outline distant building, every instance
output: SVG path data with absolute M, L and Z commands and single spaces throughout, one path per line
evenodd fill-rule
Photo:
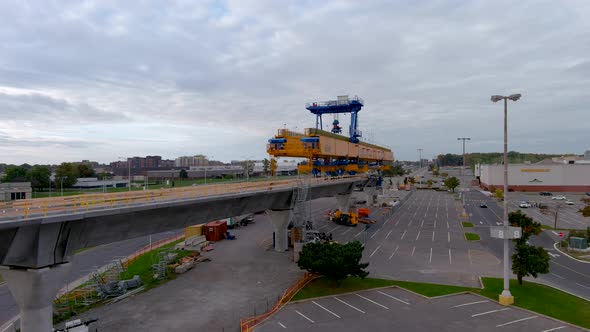
M 0 201 L 10 201 L 15 200 L 28 199 L 32 198 L 31 196 L 32 192 L 31 183 L 29 182 L 12 182 L 10 183 L 0 183 Z
M 184 156 L 176 158 L 174 167 L 182 167 L 189 168 L 192 166 L 208 166 L 209 162 L 206 156 L 202 155 L 197 155 L 193 156 Z
M 218 177 L 242 175 L 243 173 L 243 166 L 193 166 L 186 170 L 188 178 L 213 178 Z M 151 170 L 147 172 L 147 175 L 150 180 L 155 179 L 178 179 L 180 176 L 180 169 L 172 169 L 170 170 Z
M 72 187 L 81 189 L 100 188 L 127 187 L 129 181 L 125 180 L 98 180 L 98 178 L 78 178 L 76 184 Z

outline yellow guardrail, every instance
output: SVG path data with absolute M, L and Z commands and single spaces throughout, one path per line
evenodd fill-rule
M 231 194 L 265 191 L 276 189 L 292 188 L 298 185 L 303 181 L 312 185 L 348 181 L 363 178 L 360 176 L 345 176 L 341 177 L 330 177 L 276 180 L 215 184 L 185 187 L 112 193 L 101 193 L 21 200 L 0 203 L 0 220 L 22 219 L 59 214 L 71 214 L 86 211 L 90 211 L 121 207 L 148 205 L 160 203 Z

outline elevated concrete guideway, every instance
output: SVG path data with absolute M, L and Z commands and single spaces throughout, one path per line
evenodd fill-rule
M 48 206 L 35 200 L 24 211 L 22 206 L 5 208 L 3 215 L 13 220 L 0 221 L 0 271 L 21 310 L 21 332 L 51 331 L 52 300 L 60 286 L 60 282 L 69 269 L 69 260 L 75 251 L 79 249 L 177 229 L 190 225 L 221 219 L 268 209 L 275 232 L 275 251 L 287 250 L 287 226 L 296 188 L 303 181 L 309 182 L 311 199 L 350 194 L 356 185 L 373 185 L 370 178 L 356 176 L 335 178 L 311 178 L 281 181 L 264 181 L 248 183 L 193 187 L 162 191 L 152 191 L 114 195 L 110 194 L 94 195 L 90 198 L 81 196 L 54 201 Z

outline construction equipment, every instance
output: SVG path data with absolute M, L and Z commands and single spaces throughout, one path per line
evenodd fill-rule
M 357 226 L 359 222 L 359 218 L 357 214 L 352 212 L 348 213 L 344 213 L 340 211 L 335 211 L 331 220 L 337 224 L 348 226 L 356 227 Z
M 393 159 L 392 149 L 359 141 L 361 134 L 358 128 L 358 113 L 364 105 L 364 101 L 357 97 L 351 99 L 346 96 L 339 96 L 337 100 L 307 103 L 306 107 L 311 113 L 316 115 L 316 128 L 306 128 L 303 133 L 294 132 L 286 129 L 279 129 L 278 133 L 268 141 L 267 152 L 273 157 L 292 157 L 307 158 L 307 162 L 302 162 L 298 167 L 299 174 L 305 174 L 339 176 L 347 174 L 351 175 L 367 172 L 371 170 L 377 171 L 388 169 Z M 341 130 L 339 119 L 334 119 L 332 131 L 323 131 L 321 114 L 336 114 L 340 113 L 351 113 L 351 122 L 349 132 L 349 137 L 340 134 Z

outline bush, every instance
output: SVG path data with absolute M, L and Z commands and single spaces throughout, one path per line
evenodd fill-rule
M 364 246 L 358 241 L 354 241 L 346 244 L 332 243 L 309 243 L 303 246 L 298 263 L 299 267 L 312 273 L 318 273 L 336 282 L 338 282 L 350 276 L 365 278 L 369 273 L 363 270 L 368 267 L 369 263 L 360 263 Z

